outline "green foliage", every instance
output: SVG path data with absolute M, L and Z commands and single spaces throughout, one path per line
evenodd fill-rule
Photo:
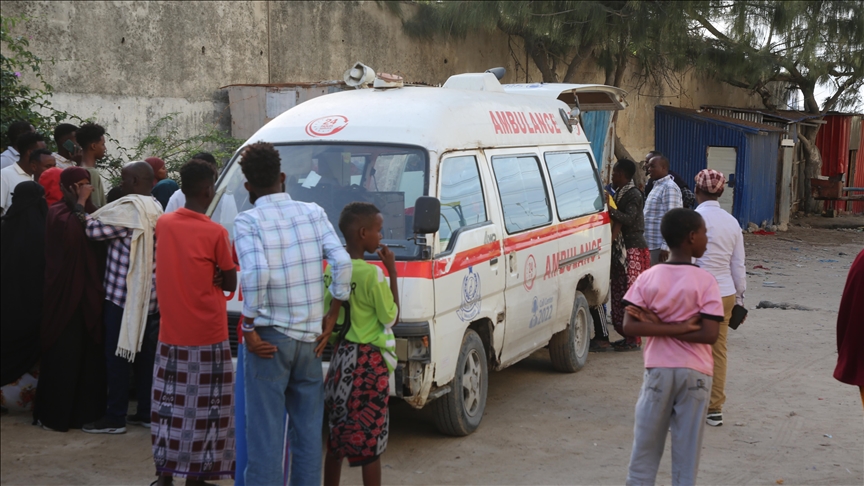
M 694 27 L 691 58 L 697 68 L 727 83 L 749 89 L 761 95 L 767 107 L 774 108 L 767 85 L 772 82 L 786 83 L 792 89 L 800 90 L 804 96 L 805 112 L 816 113 L 841 109 L 859 109 L 863 106 L 860 91 L 864 82 L 864 2 L 839 0 L 800 1 L 754 0 L 735 2 L 716 0 L 687 2 L 685 7 Z M 831 85 L 836 92 L 822 100 L 816 100 L 814 92 L 818 85 Z
M 28 20 L 23 17 L 4 17 L 0 18 L 0 41 L 5 47 L 4 53 L 0 53 L 0 146 L 6 147 L 15 141 L 6 140 L 6 130 L 11 123 L 20 120 L 27 120 L 46 138 L 46 142 L 51 146 L 53 129 L 56 124 L 66 119 L 69 115 L 52 109 L 49 98 L 54 88 L 44 80 L 41 69 L 45 61 L 29 51 L 29 39 L 22 35 L 14 35 L 12 31 L 18 23 Z M 36 81 L 35 86 L 23 82 L 23 77 L 29 77 Z
M 590 57 L 606 72 L 606 84 L 621 86 L 629 61 L 636 59 L 642 69 L 637 73 L 643 77 L 665 77 L 673 69 L 682 67 L 669 61 L 681 58 L 665 56 L 665 50 L 687 44 L 687 22 L 681 9 L 671 2 L 646 2 L 627 0 L 587 1 L 498 1 L 476 2 L 423 2 L 414 16 L 404 22 L 405 29 L 413 36 L 432 38 L 437 35 L 462 37 L 471 32 L 501 32 L 521 39 L 524 49 L 541 73 L 544 82 L 573 82 L 577 80 L 579 66 Z
M 2 55 L 2 91 L 0 95 L 0 107 L 2 118 L 2 147 L 11 143 L 5 139 L 7 126 L 16 120 L 28 120 L 44 136 L 49 147 L 53 150 L 53 130 L 59 122 L 67 121 L 80 124 L 87 122 L 99 123 L 98 119 L 83 119 L 79 116 L 55 109 L 50 101 L 54 89 L 43 77 L 41 69 L 45 62 L 54 63 L 40 58 L 30 51 L 28 39 L 21 35 L 16 35 L 11 32 L 19 23 L 29 21 L 24 17 L 8 17 L 2 16 L 0 38 L 6 49 Z M 185 137 L 181 136 L 175 117 L 178 113 L 171 113 L 155 121 L 149 129 L 147 135 L 131 148 L 124 147 L 107 132 L 105 139 L 117 148 L 114 154 L 108 154 L 98 164 L 113 185 L 118 185 L 121 167 L 129 162 L 153 156 L 162 158 L 166 163 L 169 173 L 174 172 L 194 154 L 201 151 L 210 151 L 220 164 L 224 164 L 243 141 L 231 137 L 215 126 L 208 126 L 202 134 Z M 36 83 L 24 83 L 25 78 L 33 79 Z
M 642 80 L 652 79 L 656 82 L 676 83 L 672 73 L 694 68 L 717 79 L 761 95 L 766 106 L 774 109 L 777 101 L 768 84 L 780 82 L 803 93 L 806 111 L 813 113 L 839 109 L 862 109 L 861 89 L 864 81 L 864 1 L 813 0 L 805 1 L 759 0 L 643 1 L 629 0 L 589 0 L 585 1 L 467 1 L 421 2 L 415 14 L 402 22 L 409 35 L 432 39 L 437 36 L 462 38 L 472 32 L 499 32 L 522 39 L 525 54 L 529 55 L 546 82 L 574 82 L 581 62 L 590 56 L 606 73 L 606 84 L 620 86 L 628 63 L 636 61 L 636 75 Z M 823 100 L 815 100 L 814 92 L 817 86 L 826 84 L 835 88 L 834 94 Z M 391 11 L 402 14 L 398 2 L 380 2 Z
M 118 184 L 121 169 L 128 161 L 141 160 L 150 157 L 158 157 L 165 161 L 169 174 L 174 173 L 197 152 L 206 151 L 212 153 L 221 167 L 242 144 L 243 140 L 232 138 L 216 126 L 208 126 L 202 134 L 185 137 L 181 136 L 176 117 L 179 113 L 171 113 L 160 118 L 151 125 L 147 134 L 132 148 L 122 148 L 116 140 L 110 139 L 117 148 L 118 155 L 108 155 L 100 163 L 113 185 Z

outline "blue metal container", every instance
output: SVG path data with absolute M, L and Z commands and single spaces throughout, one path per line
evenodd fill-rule
M 751 222 L 759 225 L 765 222 L 769 224 L 774 221 L 777 187 L 779 147 L 782 129 L 769 125 L 731 118 L 694 110 L 664 106 L 655 106 L 655 148 L 668 157 L 671 164 L 671 170 L 679 174 L 692 190 L 696 174 L 707 167 L 707 147 L 734 147 L 736 151 L 736 182 L 733 206 L 733 215 L 743 229 Z

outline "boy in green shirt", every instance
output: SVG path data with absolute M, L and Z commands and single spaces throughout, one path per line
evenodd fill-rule
M 329 434 L 324 476 L 324 486 L 339 485 L 342 459 L 347 457 L 351 467 L 361 466 L 364 485 L 381 485 L 380 456 L 386 448 L 389 432 L 389 377 L 396 365 L 395 340 L 391 327 L 398 321 L 398 289 L 394 254 L 388 247 L 381 245 L 383 218 L 376 206 L 368 203 L 354 202 L 345 207 L 340 216 L 339 227 L 346 241 L 346 249 L 352 260 L 352 278 L 350 298 L 340 311 L 336 332 L 332 338 L 334 348 L 325 384 L 325 404 L 329 417 Z M 389 286 L 382 270 L 364 260 L 364 253 L 377 253 L 389 275 Z M 332 296 L 325 292 L 325 308 L 329 308 Z M 325 288 L 329 287 L 330 267 L 325 272 Z

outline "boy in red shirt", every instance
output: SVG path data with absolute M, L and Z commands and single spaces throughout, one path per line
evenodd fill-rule
M 716 341 L 724 313 L 718 284 L 712 275 L 690 262 L 706 253 L 707 231 L 705 223 L 699 213 L 686 208 L 675 208 L 666 213 L 661 222 L 661 233 L 670 249 L 669 259 L 652 267 L 640 275 L 624 296 L 626 311 L 623 326 L 627 335 L 646 337 L 644 347 L 645 374 L 635 413 L 634 440 L 627 480 L 627 485 L 653 485 L 664 449 L 667 432 L 671 426 L 672 442 L 672 484 L 677 485 L 695 485 L 704 429 L 712 384 L 713 368 L 712 344 Z
M 224 291 L 234 292 L 237 284 L 237 275 L 227 231 L 204 215 L 215 194 L 215 172 L 208 163 L 193 158 L 180 169 L 182 189 L 186 197 L 186 207 L 160 217 L 156 225 L 157 253 L 156 285 L 161 309 L 161 319 L 154 371 L 151 416 L 151 432 L 154 460 L 160 484 L 170 484 L 172 477 L 186 477 L 186 485 L 203 484 L 208 480 L 234 479 L 234 447 L 233 374 Z

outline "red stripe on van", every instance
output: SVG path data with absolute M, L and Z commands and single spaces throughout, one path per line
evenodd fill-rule
M 500 243 L 497 241 L 496 241 L 458 253 L 452 256 L 453 262 L 448 271 L 447 266 L 447 261 L 443 260 L 435 261 L 434 270 L 435 279 L 488 261 L 501 255 Z
M 505 253 L 509 253 L 513 251 L 519 251 L 582 231 L 606 224 L 610 222 L 608 212 L 604 212 L 579 218 L 559 224 L 531 231 L 518 235 L 510 237 L 504 240 L 504 249 Z
M 445 276 L 488 261 L 502 255 L 500 243 L 495 241 L 453 255 L 449 258 L 433 261 L 395 261 L 398 277 L 431 279 Z M 598 214 L 587 216 L 556 225 L 531 231 L 508 238 L 504 242 L 505 253 L 522 250 L 579 232 L 609 223 L 610 219 L 607 211 Z M 379 267 L 387 274 L 381 261 L 370 261 L 368 262 Z M 453 263 L 447 270 L 447 264 L 452 259 Z
M 398 277 L 418 278 L 431 279 L 432 277 L 432 261 L 396 261 L 395 264 Z M 377 266 L 383 270 L 385 275 L 389 276 L 381 261 L 371 261 L 367 262 Z

